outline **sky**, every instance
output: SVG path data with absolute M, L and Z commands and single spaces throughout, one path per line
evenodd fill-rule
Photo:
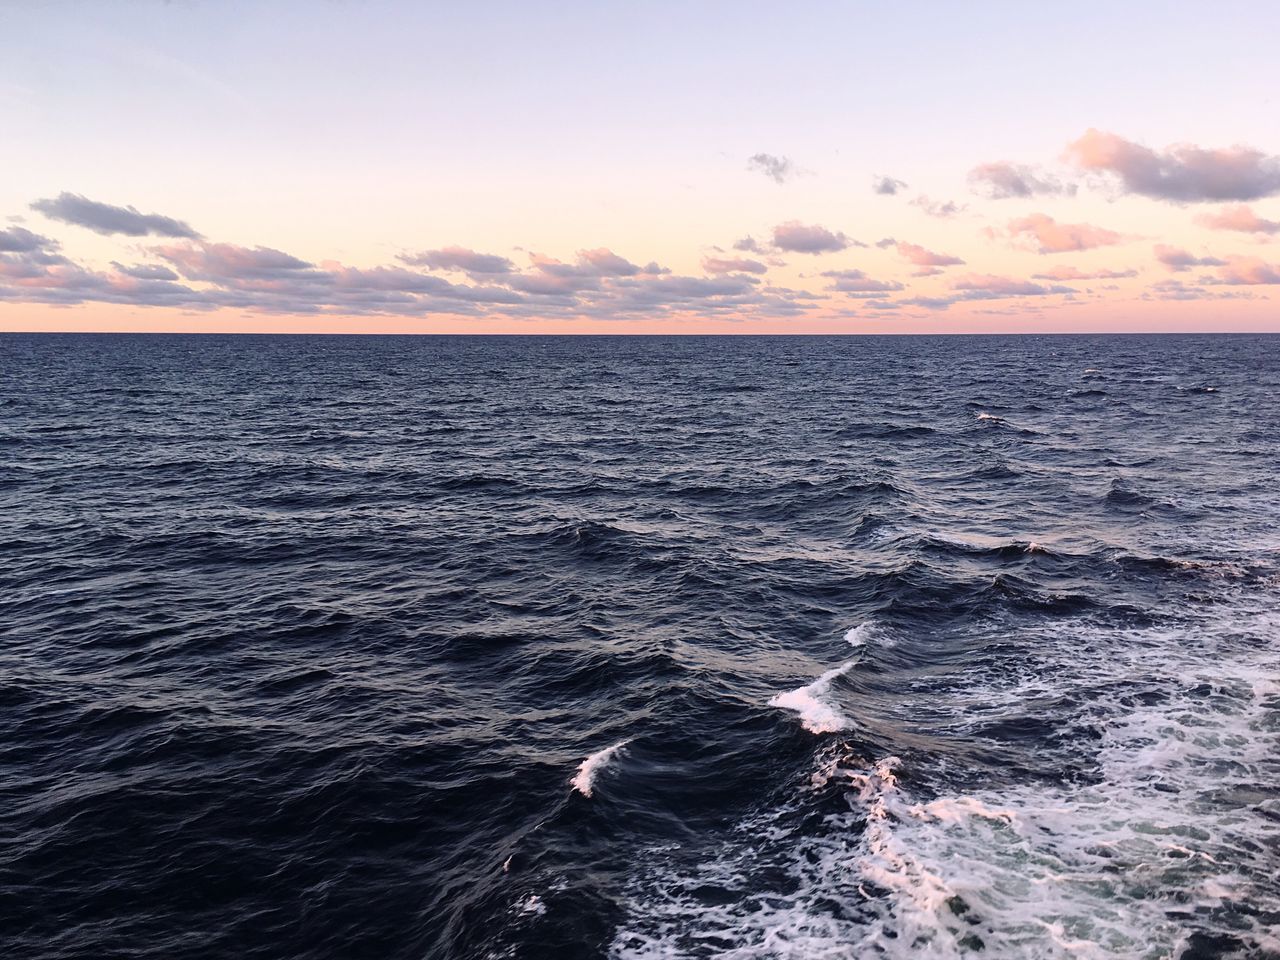
M 839 333 L 1217 331 L 1280 331 L 1280 4 L 1275 2 L 846 2 L 518 3 L 270 2 L 49 2 L 0 5 L 0 330 L 444 333 Z

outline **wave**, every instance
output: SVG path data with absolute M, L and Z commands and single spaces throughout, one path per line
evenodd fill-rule
M 861 659 L 856 657 L 839 666 L 828 670 L 812 682 L 797 689 L 778 694 L 769 700 L 769 705 L 797 713 L 804 728 L 814 734 L 836 733 L 849 728 L 852 723 L 836 706 L 825 699 L 834 679 L 847 674 Z M 856 626 L 845 633 L 844 640 L 856 648 L 866 647 L 873 625 L 869 622 Z
M 585 758 L 579 766 L 576 775 L 569 781 L 575 790 L 587 798 L 591 798 L 597 777 L 616 757 L 623 753 L 626 746 L 631 742 L 631 737 L 592 754 Z
M 701 944 L 716 943 L 717 955 L 740 958 L 889 957 L 1037 956 L 1047 958 L 1268 957 L 1280 954 L 1280 899 L 1274 887 L 1273 851 L 1280 842 L 1280 726 L 1280 662 L 1274 650 L 1239 645 L 1241 628 L 1269 636 L 1280 626 L 1273 613 L 1236 616 L 1198 627 L 1195 645 L 1180 631 L 1134 631 L 1125 637 L 1124 654 L 1075 628 L 1037 638 L 1046 659 L 1027 679 L 1004 689 L 973 676 L 934 709 L 948 709 L 954 733 L 969 742 L 982 715 L 1026 713 L 1028 702 L 1060 690 L 1097 732 L 1074 747 L 1095 759 L 1084 779 L 949 780 L 928 756 L 863 758 L 848 743 L 830 741 L 806 773 L 792 780 L 778 806 L 743 820 L 727 850 L 693 868 L 659 867 L 651 884 L 637 883 L 609 953 L 617 960 L 702 957 Z

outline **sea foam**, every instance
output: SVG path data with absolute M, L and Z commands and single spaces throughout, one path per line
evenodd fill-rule
M 592 797 L 594 784 L 599 773 L 616 758 L 632 740 L 629 738 L 596 752 L 585 758 L 579 766 L 577 772 L 570 782 L 574 789 L 587 798 Z
M 798 714 L 804 729 L 816 734 L 833 733 L 848 729 L 851 722 L 837 707 L 826 699 L 832 682 L 838 677 L 847 673 L 860 661 L 857 657 L 826 671 L 809 684 L 774 696 L 769 702 L 770 706 L 793 711 Z M 848 630 L 844 636 L 845 640 L 856 648 L 863 648 L 868 641 L 872 627 L 871 623 L 867 622 Z

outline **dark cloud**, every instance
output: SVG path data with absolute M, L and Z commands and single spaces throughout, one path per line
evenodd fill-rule
M 1182 272 L 1197 266 L 1223 266 L 1225 261 L 1212 257 L 1198 257 L 1183 249 L 1163 244 L 1154 246 L 1154 252 L 1156 259 L 1170 270 L 1176 272 Z
M 130 236 L 152 236 L 186 239 L 200 239 L 200 235 L 185 222 L 157 214 L 143 214 L 133 207 L 122 207 L 90 200 L 80 195 L 64 192 L 55 198 L 41 199 L 31 203 L 31 208 L 53 220 L 83 227 L 104 235 L 120 234 Z
M 833 232 L 819 225 L 806 225 L 794 220 L 775 226 L 773 233 L 773 245 L 778 249 L 793 252 L 815 254 L 840 251 L 846 249 L 855 242 L 840 232 Z
M 514 263 L 507 258 L 496 255 L 479 253 L 456 245 L 444 248 L 403 255 L 398 258 L 404 263 L 414 266 L 422 266 L 431 269 L 450 271 L 459 271 L 476 274 L 503 274 L 511 272 L 514 268 Z
M 748 158 L 747 165 L 749 170 L 759 172 L 781 184 L 795 175 L 796 169 L 793 163 L 789 158 L 763 153 L 758 153 Z
M 1188 144 L 1176 145 L 1160 152 L 1110 133 L 1092 129 L 1067 147 L 1067 155 L 1081 170 L 1110 175 L 1125 192 L 1175 202 L 1250 201 L 1280 193 L 1280 157 L 1265 154 L 1257 149 L 1241 146 L 1216 149 L 1207 149 Z
M 1067 196 L 1076 194 L 1076 184 L 1066 183 L 1031 166 L 1004 162 L 994 162 L 980 165 L 969 172 L 968 179 L 971 187 L 975 192 L 993 199 L 1022 198 L 1037 196 Z
M 46 249 L 57 249 L 57 243 L 47 238 L 20 227 L 16 227 L 0 230 L 0 252 L 23 253 Z
M 896 195 L 899 191 L 907 188 L 908 184 L 903 181 L 887 176 L 882 176 L 878 175 L 873 179 L 872 188 L 875 193 L 882 195 Z

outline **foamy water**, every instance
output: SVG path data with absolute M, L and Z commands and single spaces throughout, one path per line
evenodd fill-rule
M 804 729 L 816 734 L 834 733 L 848 728 L 850 722 L 831 698 L 831 687 L 833 682 L 850 671 L 858 663 L 856 658 L 824 672 L 816 680 L 797 689 L 778 694 L 769 700 L 769 705 L 797 713 Z M 866 645 L 871 634 L 872 623 L 864 623 L 852 628 L 845 633 L 844 640 L 856 649 Z
M 627 739 L 596 752 L 590 755 L 581 762 L 575 775 L 570 781 L 574 789 L 587 798 L 592 797 L 595 783 L 601 771 L 623 752 L 631 739 Z
M 941 793 L 902 757 L 860 757 L 837 738 L 777 808 L 749 819 L 718 859 L 689 874 L 660 874 L 655 887 L 640 881 L 611 953 L 615 958 L 774 958 L 1023 956 L 1147 960 L 1201 955 L 1255 957 L 1280 955 L 1280 903 L 1275 882 L 1280 850 L 1280 697 L 1277 618 L 1265 609 L 1223 620 L 1205 619 L 1182 630 L 1122 631 L 1128 656 L 1094 658 L 1103 638 L 1082 624 L 1046 634 L 1039 669 L 1004 687 L 956 688 L 952 705 L 957 734 L 976 726 L 979 711 L 1015 712 L 1025 702 L 1070 691 L 1084 695 L 1079 708 L 1058 722 L 1093 724 L 1092 761 L 1075 784 L 1016 782 Z M 805 811 L 840 793 L 848 808 L 824 816 L 818 832 Z M 761 875 L 787 878 L 761 892 Z M 706 903 L 706 890 L 722 891 Z

